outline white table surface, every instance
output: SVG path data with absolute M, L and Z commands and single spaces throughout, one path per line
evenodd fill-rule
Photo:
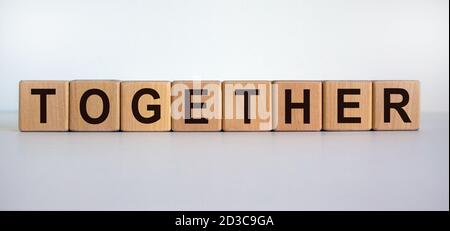
M 421 131 L 375 132 L 323 132 L 289 133 L 273 132 L 229 133 L 220 132 L 208 133 L 127 133 L 123 132 L 91 133 L 64 132 L 26 133 L 17 131 L 17 112 L 1 112 L 0 120 L 0 210 L 449 210 L 449 113 L 423 113 Z

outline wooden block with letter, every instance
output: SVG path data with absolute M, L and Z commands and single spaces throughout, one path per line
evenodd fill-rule
M 419 129 L 420 119 L 420 85 L 419 81 L 373 81 L 373 97 L 374 101 L 373 120 L 373 126 L 374 130 L 415 130 Z
M 19 86 L 19 129 L 22 131 L 67 131 L 69 128 L 69 81 L 49 81 L 31 80 L 29 81 L 20 81 Z
M 120 82 L 115 80 L 75 80 L 70 82 L 70 131 L 118 131 L 120 128 Z
M 223 101 L 223 131 L 270 131 L 272 128 L 272 110 L 271 81 L 225 81 L 222 83 Z
M 273 129 L 276 131 L 320 131 L 322 127 L 322 81 L 274 81 L 273 86 Z
M 222 128 L 222 98 L 220 81 L 174 81 L 172 84 L 172 131 L 220 131 Z
M 323 130 L 370 130 L 372 127 L 372 81 L 325 81 L 323 84 Z
M 121 107 L 120 126 L 122 131 L 171 131 L 171 82 L 167 81 L 125 81 L 121 83 Z

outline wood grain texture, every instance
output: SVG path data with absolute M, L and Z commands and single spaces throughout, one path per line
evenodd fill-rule
M 323 84 L 323 130 L 370 130 L 372 127 L 372 81 L 325 81 Z M 346 118 L 360 118 L 360 122 L 356 123 L 344 122 L 338 122 L 338 89 L 357 89 L 361 92 L 356 95 L 346 94 L 343 98 L 344 103 L 357 103 L 358 108 L 343 108 L 343 116 Z
M 222 127 L 222 123 L 221 119 L 222 115 L 222 97 L 220 81 L 174 81 L 172 84 L 172 131 L 221 131 Z M 189 105 L 186 105 L 186 101 L 196 105 L 191 109 Z M 193 90 L 192 94 L 187 95 L 186 91 Z M 204 108 L 196 108 L 196 106 L 200 106 L 200 104 L 204 104 Z M 203 118 L 203 122 L 199 121 Z
M 69 81 L 59 81 L 31 80 L 29 81 L 20 81 L 19 86 L 19 129 L 22 131 L 67 131 L 69 128 Z M 46 96 L 46 106 L 45 115 L 45 119 L 41 121 L 41 96 L 34 92 L 32 95 L 32 89 L 54 89 L 52 93 Z
M 415 130 L 419 129 L 420 123 L 420 81 L 373 81 L 373 102 L 374 106 L 373 111 L 373 130 Z M 389 112 L 389 122 L 385 122 L 385 89 L 404 89 L 407 93 L 409 100 L 407 104 L 403 107 L 401 107 L 405 112 L 408 119 L 404 121 L 401 117 L 400 113 L 395 109 L 391 108 Z M 395 103 L 401 103 L 405 98 L 400 94 L 396 94 L 390 93 L 388 102 Z M 404 122 L 409 120 L 411 122 Z
M 70 82 L 70 121 L 69 125 L 71 131 L 118 131 L 120 128 L 120 82 L 115 80 L 75 80 Z M 103 113 L 107 113 L 105 118 L 102 122 L 93 124 L 94 123 L 89 123 L 82 117 L 80 109 L 80 101 L 82 97 L 87 91 L 93 89 L 97 89 L 105 93 L 109 104 L 109 110 L 103 110 L 104 102 L 100 96 L 94 94 L 87 98 L 86 107 L 87 116 L 97 119 L 101 117 Z
M 271 81 L 224 81 L 222 84 L 223 106 L 223 120 L 222 122 L 224 131 L 268 131 L 272 130 L 272 94 Z M 247 117 L 245 111 L 245 92 L 249 93 L 248 94 Z M 258 95 L 254 95 L 257 91 Z
M 171 131 L 171 81 L 123 81 L 121 84 L 121 115 L 120 117 L 121 121 L 120 125 L 122 131 Z M 151 118 L 155 116 L 155 111 L 151 109 L 149 110 L 147 106 L 155 105 L 159 105 L 159 119 L 154 122 L 146 122 L 140 118 L 143 122 L 139 121 L 133 113 L 132 107 L 133 99 L 136 96 L 138 112 L 143 118 Z M 145 89 L 153 89 L 158 94 L 155 98 L 149 94 L 140 93 L 139 91 L 145 91 Z M 139 92 L 141 96 L 135 95 Z
M 274 81 L 272 88 L 273 90 L 272 94 L 273 104 L 273 129 L 276 131 L 320 131 L 322 128 L 322 81 Z M 286 94 L 290 94 L 291 98 L 290 102 L 296 104 L 301 103 L 306 105 L 304 94 L 306 89 L 309 95 L 309 113 L 306 117 L 307 119 L 309 114 L 309 120 L 305 120 L 304 114 L 308 111 L 301 108 L 293 108 L 290 110 L 291 116 L 290 124 L 286 122 Z M 290 93 L 286 92 L 290 90 Z

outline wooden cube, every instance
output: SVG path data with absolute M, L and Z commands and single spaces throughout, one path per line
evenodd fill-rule
M 372 81 L 325 81 L 323 84 L 323 130 L 370 130 L 372 127 Z
M 75 80 L 70 82 L 70 122 L 69 126 L 71 131 L 118 131 L 120 128 L 120 82 L 115 80 Z
M 29 81 L 20 81 L 19 86 L 19 129 L 22 131 L 67 131 L 69 128 L 69 81 L 49 81 L 31 80 Z
M 273 127 L 275 131 L 320 131 L 322 127 L 322 81 L 274 81 L 273 86 Z
M 222 98 L 220 81 L 174 81 L 172 84 L 172 131 L 220 131 L 222 128 Z
M 373 130 L 415 130 L 419 129 L 420 119 L 420 85 L 419 81 L 373 81 L 373 98 L 374 102 L 373 115 Z
M 171 81 L 125 81 L 120 83 L 121 89 L 121 107 L 120 126 L 122 131 L 171 131 Z
M 270 131 L 272 128 L 272 98 L 271 94 L 272 90 L 270 81 L 225 81 L 222 83 L 223 101 L 223 131 Z

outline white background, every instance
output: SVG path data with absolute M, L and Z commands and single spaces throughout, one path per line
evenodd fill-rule
M 416 79 L 422 81 L 422 111 L 449 111 L 449 4 L 447 0 L 361 1 L 316 0 L 312 1 L 286 0 L 219 0 L 112 1 L 59 1 L 55 0 L 41 1 L 0 0 L 0 110 L 16 110 L 18 99 L 18 81 L 24 79 L 56 79 L 111 78 L 123 80 L 138 79 L 172 80 L 177 79 L 320 79 Z
M 128 0 L 118 1 L 42 1 L 0 0 L 0 109 L 12 112 L 0 112 L 0 210 L 448 210 L 449 203 L 449 100 L 449 4 L 448 0 L 367 1 L 319 0 L 303 1 L 225 0 L 185 1 L 179 0 L 139 1 Z M 219 132 L 213 133 L 133 133 L 129 132 L 89 133 L 66 132 L 60 133 L 18 132 L 17 124 L 18 81 L 24 79 L 78 79 L 82 78 L 149 79 L 167 80 L 182 79 L 365 79 L 416 79 L 422 82 L 422 106 L 421 127 L 419 131 L 312 132 L 296 133 L 270 132 L 248 133 Z

